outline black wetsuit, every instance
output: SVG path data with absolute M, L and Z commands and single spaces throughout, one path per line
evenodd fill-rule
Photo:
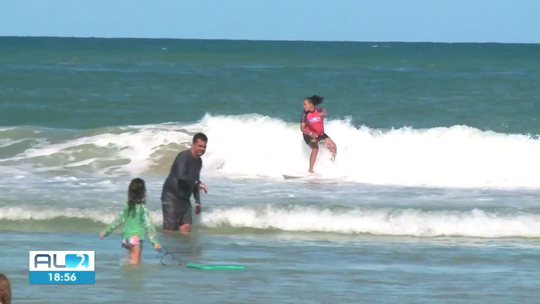
M 200 171 L 202 167 L 202 162 L 201 158 L 195 158 L 189 149 L 179 153 L 171 167 L 169 175 L 163 185 L 161 198 L 162 202 L 163 216 L 163 228 L 166 230 L 178 230 L 181 225 L 192 223 L 191 208 L 190 198 L 193 193 L 196 203 L 200 203 L 199 182 Z

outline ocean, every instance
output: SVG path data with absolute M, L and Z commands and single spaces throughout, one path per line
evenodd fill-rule
M 1 37 L 0 48 L 0 271 L 10 278 L 14 303 L 381 303 L 537 303 L 540 277 L 535 271 L 540 257 L 540 140 L 540 44 L 506 44 L 323 42 Z M 203 131 L 209 138 L 200 179 L 209 187 L 209 194 L 202 194 L 203 214 L 194 217 L 194 229 L 190 235 L 162 232 L 161 188 L 176 154 L 188 148 L 193 134 Z M 147 202 L 162 245 L 183 263 L 163 266 L 149 242 L 144 245 L 141 265 L 126 265 L 120 229 L 102 241 L 97 235 L 114 219 L 126 201 L 128 184 L 135 176 L 146 180 L 148 191 Z M 92 250 L 96 256 L 95 285 L 29 285 L 28 252 L 42 250 Z M 325 97 L 323 105 L 328 111 L 324 130 L 339 147 L 335 163 L 326 149 L 319 151 L 314 178 L 284 179 L 282 174 L 297 175 L 307 173 L 310 150 L 304 142 L 298 127 L 304 98 L 315 94 Z M 185 267 L 187 263 L 244 265 L 244 270 L 199 270 Z

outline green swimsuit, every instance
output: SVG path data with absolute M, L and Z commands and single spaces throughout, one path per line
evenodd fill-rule
M 128 239 L 133 236 L 137 236 L 144 241 L 145 229 L 153 246 L 158 242 L 156 237 L 155 228 L 152 222 L 150 213 L 144 204 L 135 204 L 135 209 L 129 214 L 129 206 L 127 202 L 123 208 L 123 209 L 113 222 L 102 232 L 106 236 L 111 233 L 124 222 L 123 239 Z

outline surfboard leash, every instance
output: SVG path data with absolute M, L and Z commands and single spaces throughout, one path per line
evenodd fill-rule
M 172 266 L 176 265 L 180 266 L 183 263 L 181 259 L 176 257 L 173 253 L 169 252 L 165 247 L 162 247 L 158 252 L 156 256 L 160 261 L 160 263 L 164 266 Z

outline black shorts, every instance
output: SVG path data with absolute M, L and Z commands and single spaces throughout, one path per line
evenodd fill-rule
M 311 141 L 313 138 L 311 136 L 304 134 L 303 136 L 304 140 L 308 146 L 310 145 Z M 326 139 L 330 137 L 325 133 L 321 135 L 320 135 L 316 138 L 318 142 L 326 140 Z
M 192 207 L 190 201 L 162 201 L 163 221 L 163 229 L 175 231 L 179 230 L 179 227 L 186 224 L 192 224 Z

